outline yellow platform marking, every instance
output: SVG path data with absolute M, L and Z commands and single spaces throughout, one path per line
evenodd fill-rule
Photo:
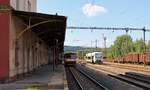
M 65 68 L 64 66 L 64 90 L 68 90 L 68 85 L 66 77 L 66 73 Z

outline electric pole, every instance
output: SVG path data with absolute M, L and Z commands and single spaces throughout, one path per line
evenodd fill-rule
M 123 55 L 128 53 L 128 31 L 130 30 L 126 29 L 126 46 L 125 50 L 126 49 L 124 53 L 123 51 Z
M 95 46 L 97 49 L 97 38 L 95 41 Z
M 105 37 L 103 33 L 104 46 L 105 50 L 104 51 L 105 57 L 107 56 L 106 43 L 106 39 L 107 41 L 106 35 Z
M 143 49 L 144 47 L 144 63 L 143 61 L 145 67 L 146 55 L 146 45 L 145 34 L 146 30 L 144 26 L 143 30 L 143 34 L 144 42 Z
M 93 41 L 91 39 L 91 47 L 90 52 L 94 51 L 92 49 L 92 45 Z

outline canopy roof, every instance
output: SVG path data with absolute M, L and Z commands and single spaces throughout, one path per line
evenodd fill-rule
M 32 31 L 36 33 L 39 38 L 40 38 L 47 43 L 50 47 L 56 45 L 56 42 L 58 46 L 59 44 L 59 48 L 60 46 L 62 50 L 63 49 L 65 37 L 66 25 L 66 19 L 68 19 L 64 16 L 53 15 L 38 13 L 32 12 L 18 11 L 14 10 L 13 9 L 12 14 L 23 20 L 26 24 L 31 26 L 32 28 Z M 32 27 L 33 25 L 35 27 Z

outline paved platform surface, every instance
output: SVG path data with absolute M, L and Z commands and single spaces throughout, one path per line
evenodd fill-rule
M 53 66 L 51 65 L 47 65 L 45 66 L 44 66 L 40 68 L 35 72 L 33 74 L 26 77 L 22 80 L 20 80 L 13 82 L 5 84 L 0 84 L 0 90 L 60 90 L 67 89 L 66 79 L 65 70 L 63 65 L 58 65 L 56 66 L 54 72 L 53 70 Z

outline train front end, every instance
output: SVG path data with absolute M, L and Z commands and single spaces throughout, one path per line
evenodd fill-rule
M 76 64 L 77 54 L 75 53 L 65 53 L 64 56 L 64 65 L 67 66 L 74 66 Z

